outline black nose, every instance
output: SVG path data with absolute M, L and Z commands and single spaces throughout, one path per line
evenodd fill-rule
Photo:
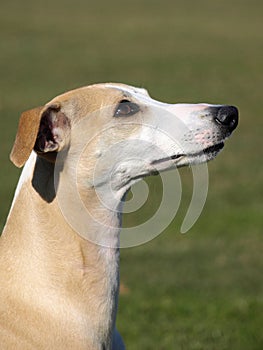
M 238 110 L 236 107 L 232 106 L 220 106 L 222 107 L 218 107 L 217 113 L 215 113 L 214 118 L 217 123 L 227 128 L 231 131 L 232 131 L 237 127 L 238 123 Z

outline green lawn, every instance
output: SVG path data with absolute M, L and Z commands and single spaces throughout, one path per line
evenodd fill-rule
M 146 87 L 154 98 L 170 102 L 202 102 L 234 104 L 240 108 L 240 125 L 221 155 L 209 165 L 209 193 L 203 213 L 193 228 L 185 235 L 180 234 L 180 227 L 191 196 L 191 172 L 188 168 L 180 171 L 183 189 L 182 202 L 176 218 L 159 237 L 140 247 L 123 249 L 121 253 L 121 279 L 128 290 L 120 298 L 118 327 L 124 337 L 128 350 L 148 349 L 211 350 L 263 350 L 263 256 L 263 194 L 262 139 L 263 127 L 262 106 L 263 66 L 263 27 L 262 22 L 263 2 L 259 0 L 187 0 L 135 0 L 131 2 L 116 0 L 109 1 L 59 0 L 41 2 L 37 0 L 15 0 L 1 3 L 0 20 L 0 131 L 1 135 L 0 210 L 0 226 L 4 226 L 19 172 L 8 160 L 20 112 L 44 103 L 54 96 L 69 89 L 96 82 L 115 81 Z M 125 215 L 124 223 L 130 225 L 150 214 L 154 207 L 149 203 L 136 214 Z M 155 199 L 160 194 L 159 177 L 148 180 Z

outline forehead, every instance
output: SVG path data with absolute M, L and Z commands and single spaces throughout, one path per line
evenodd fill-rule
M 89 112 L 100 109 L 106 106 L 115 104 L 123 99 L 132 100 L 140 103 L 150 105 L 158 103 L 150 97 L 146 89 L 130 86 L 125 84 L 117 83 L 102 83 L 85 86 L 68 92 L 58 96 L 49 102 L 49 104 L 56 102 L 62 103 L 64 105 L 64 109 L 67 108 L 71 108 L 71 110 L 73 105 L 77 108 L 80 113 L 79 114 L 85 115 Z
M 107 83 L 102 85 L 106 88 L 115 90 L 124 95 L 131 96 L 133 96 L 137 98 L 144 97 L 150 97 L 147 90 L 143 88 L 140 88 L 127 85 L 123 84 L 111 83 Z

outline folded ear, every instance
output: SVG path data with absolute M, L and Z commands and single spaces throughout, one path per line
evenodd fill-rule
M 33 149 L 38 153 L 49 159 L 51 153 L 53 154 L 61 150 L 67 142 L 70 126 L 69 121 L 65 114 L 61 112 L 61 107 L 59 103 L 55 103 L 44 107 L 39 107 L 25 112 L 21 115 L 15 141 L 10 156 L 11 161 L 18 167 L 22 167 L 29 157 Z

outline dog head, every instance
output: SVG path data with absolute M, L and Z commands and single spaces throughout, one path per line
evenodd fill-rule
M 97 84 L 68 92 L 55 98 L 44 106 L 22 114 L 20 121 L 15 143 L 11 155 L 11 160 L 19 167 L 24 165 L 32 150 L 48 161 L 55 163 L 61 153 L 64 157 L 63 161 L 70 158 L 77 160 L 83 182 L 87 186 L 98 187 L 106 183 L 111 182 L 113 190 L 123 193 L 135 182 L 143 177 L 176 167 L 200 163 L 211 160 L 222 150 L 225 141 L 235 129 L 238 123 L 238 109 L 232 106 L 203 104 L 169 104 L 156 101 L 150 97 L 146 90 L 121 84 Z

